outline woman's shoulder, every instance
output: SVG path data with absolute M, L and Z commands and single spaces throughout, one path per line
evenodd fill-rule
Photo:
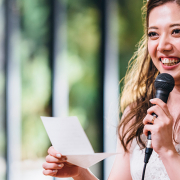
M 134 108 L 136 108 L 136 103 L 132 103 L 128 105 L 123 112 L 121 118 L 120 117 L 120 122 L 121 126 L 120 126 L 121 128 L 119 130 L 123 128 L 125 130 L 129 129 L 134 123 L 135 125 L 136 119 L 136 115 L 132 113 Z
M 122 115 L 121 120 L 122 120 L 130 113 L 131 113 L 134 108 L 136 108 L 136 102 L 132 102 L 134 103 L 129 104 L 124 110 L 122 113 Z M 133 117 L 133 119 L 134 119 L 134 118 Z

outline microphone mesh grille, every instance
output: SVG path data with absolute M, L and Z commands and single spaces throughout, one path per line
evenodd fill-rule
M 174 79 L 170 74 L 164 73 L 160 73 L 162 74 L 159 74 L 155 80 L 155 83 L 154 84 L 156 89 L 162 89 L 169 92 L 169 93 L 173 90 L 174 86 Z

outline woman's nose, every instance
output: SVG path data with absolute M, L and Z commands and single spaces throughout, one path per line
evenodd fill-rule
M 164 35 L 159 38 L 159 42 L 158 45 L 157 50 L 161 52 L 168 51 L 172 50 L 172 45 L 169 38 L 166 36 Z

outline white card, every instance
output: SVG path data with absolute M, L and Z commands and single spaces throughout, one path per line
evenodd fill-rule
M 94 151 L 82 127 L 77 117 L 68 117 L 64 118 L 50 117 L 41 117 L 42 121 L 52 144 L 56 150 L 67 157 L 67 161 L 71 163 L 84 168 L 88 168 L 93 165 L 106 158 L 117 153 L 94 153 Z

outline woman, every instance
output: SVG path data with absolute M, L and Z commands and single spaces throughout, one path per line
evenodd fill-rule
M 180 89 L 180 4 L 180 0 L 149 0 L 144 7 L 144 11 L 146 15 L 145 34 L 139 45 L 139 49 L 132 59 L 133 63 L 129 64 L 130 68 L 127 73 L 125 79 L 125 84 L 121 100 L 121 110 L 123 113 L 118 129 L 119 135 L 117 146 L 117 151 L 121 153 L 117 155 L 111 172 L 108 180 L 141 180 L 144 162 L 144 150 L 148 131 L 151 131 L 152 139 L 153 152 L 146 169 L 145 180 L 176 180 L 180 179 L 180 146 L 178 143 L 180 139 L 179 129 Z M 55 151 L 53 147 L 50 147 L 48 151 L 49 154 L 46 158 L 46 163 L 43 164 L 44 169 L 43 174 L 58 177 L 73 177 L 74 180 L 95 180 L 97 179 L 89 170 L 68 164 L 65 157 L 61 156 L 61 153 Z M 169 96 L 167 104 L 156 98 L 153 99 L 155 93 L 153 86 L 155 78 L 160 73 L 168 73 L 173 76 L 175 82 L 175 86 Z M 152 125 L 152 113 L 158 114 Z

